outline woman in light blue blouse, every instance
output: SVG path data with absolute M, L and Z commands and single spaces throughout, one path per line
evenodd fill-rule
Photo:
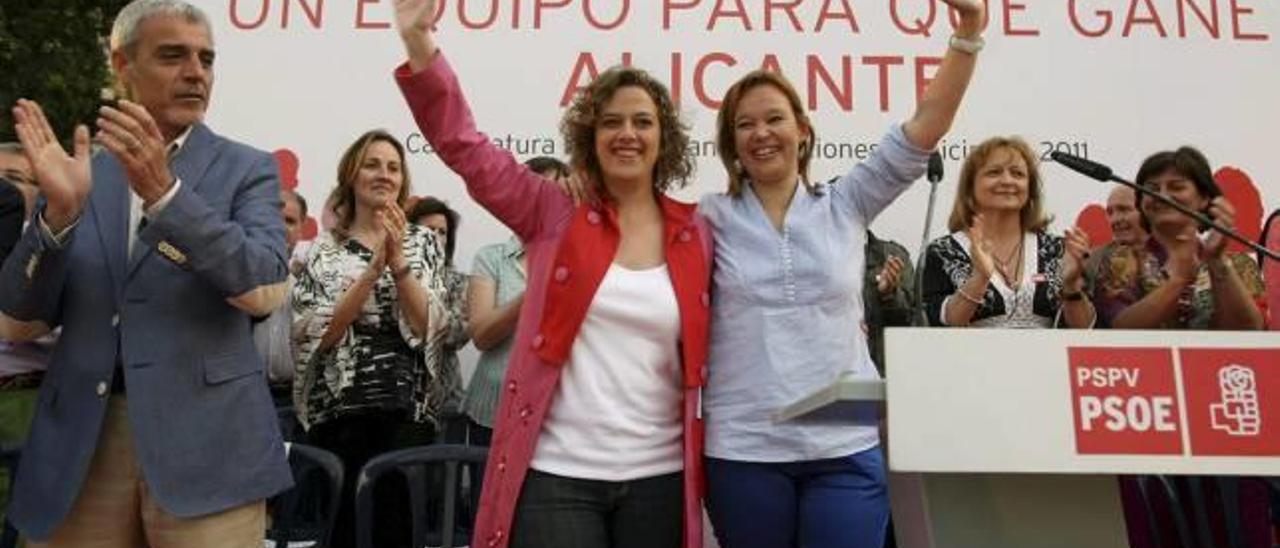
M 700 208 L 715 230 L 715 259 L 709 383 L 704 401 L 708 432 L 706 449 L 710 515 L 721 545 L 727 548 L 762 547 L 881 547 L 889 514 L 883 459 L 876 426 L 774 423 L 774 412 L 842 376 L 877 377 L 863 334 L 861 292 L 866 228 L 874 217 L 924 173 L 929 152 L 950 128 L 975 66 L 986 17 L 979 0 L 943 0 L 960 14 L 960 23 L 935 78 L 910 121 L 892 128 L 869 159 L 827 186 L 810 183 L 807 172 L 812 153 L 813 129 L 797 94 L 783 76 L 762 70 L 747 75 L 728 90 L 718 120 L 718 148 L 729 174 L 729 193 L 705 197 Z

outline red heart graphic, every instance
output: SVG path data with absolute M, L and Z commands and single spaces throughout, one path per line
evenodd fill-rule
M 275 150 L 273 155 L 278 166 L 280 174 L 280 183 L 282 188 L 286 190 L 294 190 L 298 185 L 298 179 L 299 161 L 297 155 L 288 148 Z
M 1077 214 L 1075 226 L 1083 230 L 1089 237 L 1091 246 L 1096 248 L 1107 244 L 1114 238 L 1103 206 L 1095 203 L 1088 205 Z
M 317 220 L 313 217 L 307 217 L 304 222 L 303 229 L 301 236 L 301 240 L 306 241 L 311 241 L 317 237 L 319 228 Z
M 1261 234 L 1263 215 L 1263 206 L 1259 191 L 1249 175 L 1237 167 L 1223 167 L 1216 172 L 1214 178 L 1226 198 L 1236 210 L 1235 222 L 1237 231 L 1251 241 L 1258 241 Z M 1230 241 L 1227 251 L 1253 253 L 1246 246 L 1238 242 Z

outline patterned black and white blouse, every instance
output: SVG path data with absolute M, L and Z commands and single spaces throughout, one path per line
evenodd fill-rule
M 445 266 L 443 302 L 445 315 L 438 330 L 433 335 L 426 347 L 427 363 L 440 363 L 441 376 L 433 386 L 439 391 L 438 397 L 442 410 L 456 412 L 460 411 L 464 394 L 464 388 L 461 377 L 458 353 L 471 339 L 467 329 L 467 313 L 466 298 L 469 276 Z
M 383 272 L 361 312 L 336 345 L 327 351 L 319 351 L 319 343 L 341 298 L 373 258 L 373 252 L 355 239 L 338 240 L 332 233 L 324 232 L 314 243 L 293 290 L 294 341 L 297 354 L 294 399 L 297 416 L 307 428 L 339 416 L 373 411 L 402 413 L 405 418 L 437 425 L 439 414 L 451 389 L 440 381 L 458 376 L 456 371 L 445 371 L 450 365 L 429 358 L 426 342 L 440 336 L 449 312 L 443 301 L 446 271 L 442 241 L 432 232 L 415 225 L 407 226 L 403 247 L 411 275 L 427 289 L 429 300 L 427 337 L 415 337 L 398 303 L 395 282 L 389 270 Z
M 1018 288 L 1008 287 L 996 273 L 982 297 L 982 303 L 974 314 L 970 325 L 990 327 L 1048 327 L 1057 323 L 1060 306 L 1062 260 L 1065 248 L 1063 238 L 1042 231 L 1026 234 L 1029 248 L 1033 238 L 1036 251 L 1033 265 L 1027 256 L 1023 272 L 1030 272 L 1031 287 L 1024 283 Z M 931 326 L 945 326 L 942 313 L 945 303 L 967 280 L 972 272 L 972 260 L 969 254 L 969 239 L 965 233 L 957 232 L 934 240 L 927 248 L 922 282 L 922 295 L 928 320 Z

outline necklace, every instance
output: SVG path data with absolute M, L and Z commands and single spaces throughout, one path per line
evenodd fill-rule
M 1003 278 L 1010 288 L 1016 290 L 1020 284 L 1021 278 L 1024 255 L 1025 238 L 1020 237 L 1017 245 L 1013 248 L 1004 260 L 994 256 L 996 269 Z

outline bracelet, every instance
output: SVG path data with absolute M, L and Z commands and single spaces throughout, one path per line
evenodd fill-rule
M 972 38 L 963 38 L 957 35 L 952 35 L 949 42 L 949 48 L 969 54 L 976 54 L 982 50 L 985 46 L 985 40 L 980 36 L 976 36 Z
M 963 288 L 957 288 L 956 293 L 966 300 L 975 305 L 982 306 L 983 301 L 975 298 L 967 293 Z

